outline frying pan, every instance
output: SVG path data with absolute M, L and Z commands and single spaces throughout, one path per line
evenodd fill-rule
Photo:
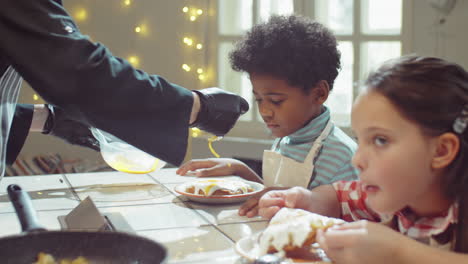
M 100 231 L 47 231 L 39 224 L 29 196 L 20 186 L 12 184 L 7 187 L 9 197 L 14 206 L 15 210 L 20 221 L 23 233 L 16 235 L 0 238 L 0 263 L 4 264 L 8 263 L 29 264 L 34 263 L 37 259 L 38 252 L 42 252 L 52 254 L 56 260 L 64 258 L 73 259 L 79 256 L 83 256 L 89 260 L 91 264 L 150 264 L 166 263 L 167 255 L 167 251 L 164 246 L 156 242 L 146 238 L 131 234 L 118 232 Z

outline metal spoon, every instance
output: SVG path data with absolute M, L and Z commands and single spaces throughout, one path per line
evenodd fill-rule
M 253 264 L 284 264 L 291 263 L 291 262 L 283 258 L 276 255 L 271 254 L 267 254 L 259 257 L 255 260 Z

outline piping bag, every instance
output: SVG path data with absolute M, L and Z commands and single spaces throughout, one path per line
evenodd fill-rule
M 101 154 L 106 163 L 115 170 L 127 173 L 139 174 L 143 174 L 155 171 L 165 166 L 166 162 L 156 158 L 123 141 L 109 133 L 96 128 L 91 128 L 91 131 L 94 137 L 100 142 Z

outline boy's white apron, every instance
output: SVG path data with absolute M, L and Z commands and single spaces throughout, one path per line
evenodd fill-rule
M 325 128 L 320 135 L 314 142 L 311 149 L 306 158 L 302 163 L 273 151 L 269 150 L 265 150 L 263 156 L 262 173 L 264 181 L 264 185 L 267 187 L 277 186 L 282 187 L 290 187 L 299 186 L 307 188 L 310 182 L 314 167 L 313 162 L 321 147 L 323 140 L 327 138 L 332 128 L 332 122 L 329 120 Z M 272 148 L 276 149 L 280 141 L 278 141 Z

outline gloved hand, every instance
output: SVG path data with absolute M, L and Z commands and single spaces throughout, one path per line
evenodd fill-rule
M 99 142 L 95 139 L 90 130 L 87 126 L 78 121 L 74 120 L 67 116 L 61 108 L 46 104 L 46 106 L 49 110 L 49 116 L 44 127 L 43 134 L 48 134 L 53 135 L 60 138 L 73 145 L 77 145 L 90 148 L 97 151 L 100 151 Z
M 190 127 L 195 127 L 218 136 L 224 136 L 234 126 L 240 115 L 248 111 L 249 105 L 245 99 L 237 95 L 218 88 L 208 88 L 200 90 L 192 90 L 199 95 L 201 105 L 197 120 Z

